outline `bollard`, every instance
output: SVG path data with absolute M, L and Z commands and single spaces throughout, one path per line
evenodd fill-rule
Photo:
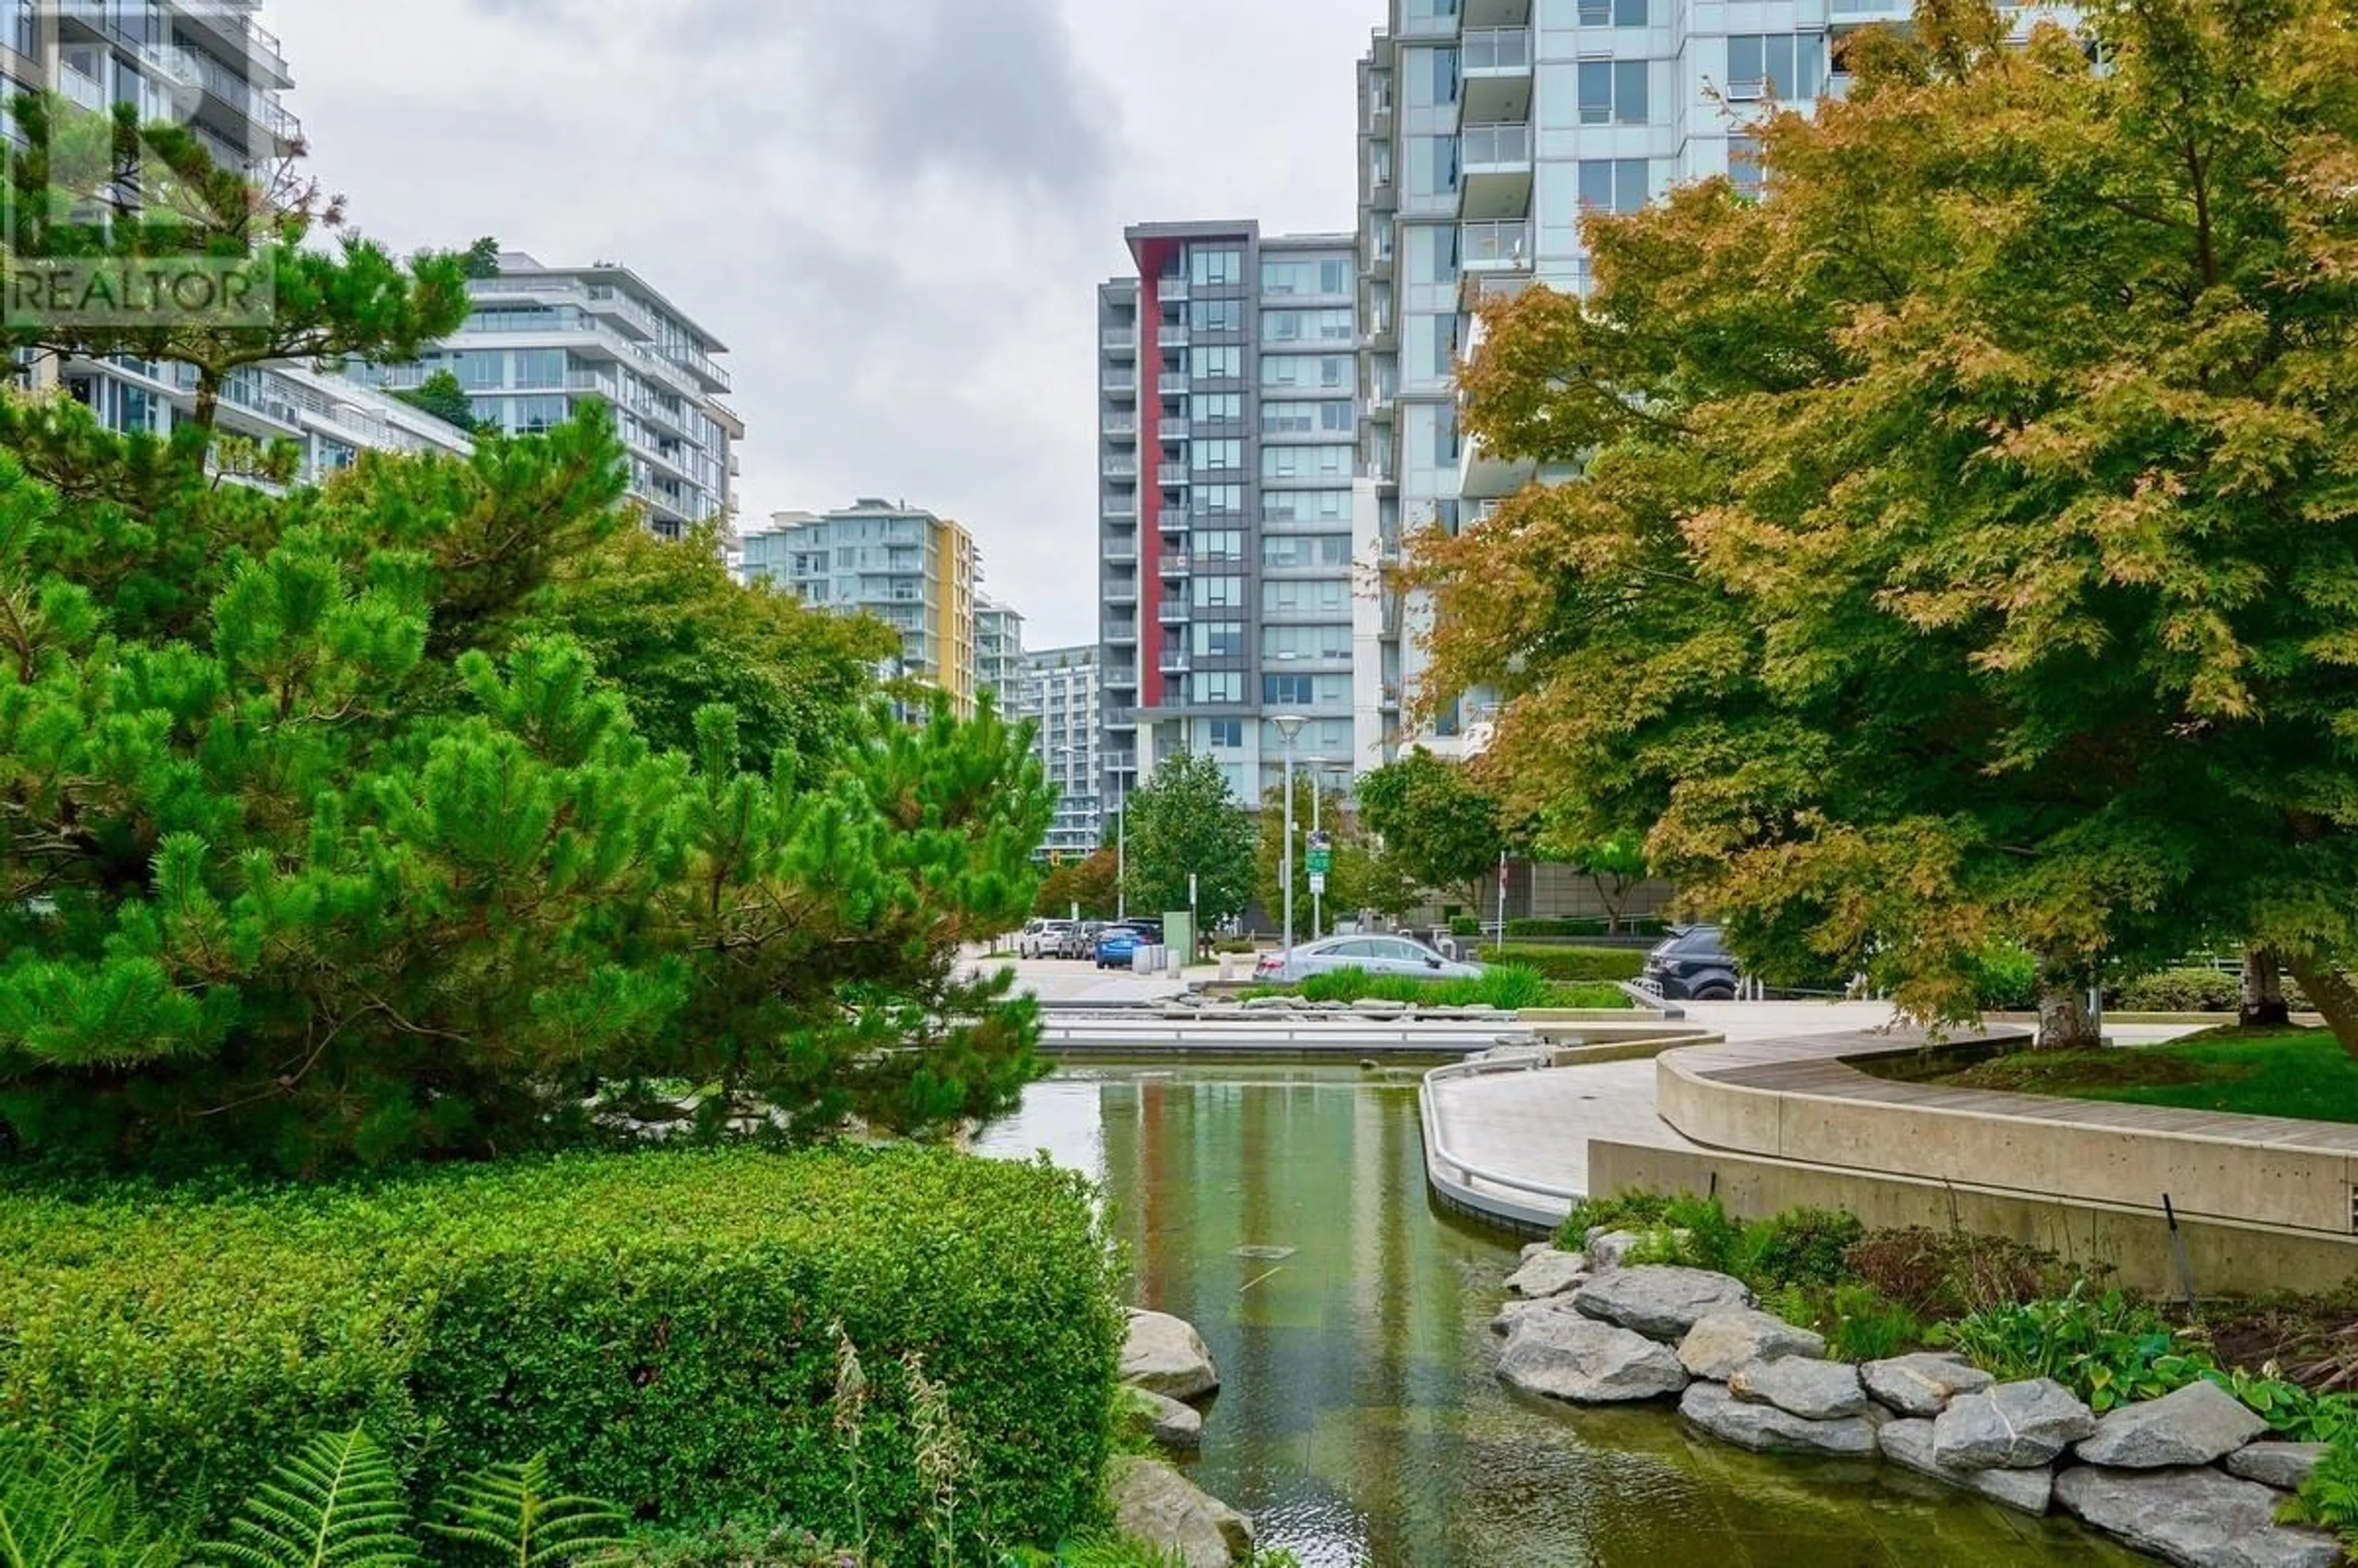
M 1219 958 L 1219 979 L 1222 983 L 1228 983 L 1234 980 L 1234 954 L 1222 954 Z

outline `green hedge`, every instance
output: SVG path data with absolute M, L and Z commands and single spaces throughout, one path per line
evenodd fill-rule
M 2240 1006 L 2241 983 L 2238 976 L 2212 969 L 2194 968 L 2171 970 L 2143 976 L 2123 984 L 2111 1005 L 2123 1011 L 2204 1012 L 2234 1012 Z
M 571 1157 L 312 1191 L 157 1195 L 119 1189 L 71 1197 L 0 1192 L 0 1425 L 49 1429 L 91 1405 L 119 1418 L 145 1494 L 216 1518 L 307 1431 L 365 1421 L 394 1442 L 441 1422 L 429 1459 L 438 1474 L 546 1449 L 567 1487 L 611 1498 L 653 1522 L 781 1515 L 826 1537 L 855 1539 L 851 1468 L 832 1428 L 836 1320 L 845 1325 L 872 1384 L 862 1446 L 864 1518 L 888 1560 L 920 1516 L 903 1352 L 944 1385 L 976 1467 L 957 1516 L 1001 1541 L 1055 1541 L 1091 1519 L 1104 1462 L 1121 1325 L 1113 1254 L 1096 1227 L 1085 1182 L 1048 1168 L 915 1150 L 778 1153 L 740 1150 Z
M 1506 934 L 1509 941 L 1518 938 L 1573 938 L 1612 935 L 1607 921 L 1600 917 L 1574 919 L 1546 918 L 1512 919 L 1507 922 Z M 1627 934 L 1639 935 L 1660 935 L 1666 930 L 1665 923 L 1658 917 L 1644 917 L 1623 923 L 1622 928 Z
M 1509 943 L 1502 955 L 1496 949 L 1486 947 L 1476 956 L 1484 962 L 1502 962 L 1536 970 L 1552 980 L 1565 982 L 1632 980 L 1641 973 L 1648 955 L 1643 949 L 1524 946 Z

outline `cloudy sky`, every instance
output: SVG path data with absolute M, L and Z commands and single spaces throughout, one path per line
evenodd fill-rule
M 284 38 L 318 178 L 348 197 L 360 227 L 399 248 L 461 245 L 484 233 L 556 264 L 612 259 L 633 266 L 730 345 L 735 405 L 749 424 L 741 503 L 746 519 L 882 494 L 960 518 L 980 540 L 990 590 L 1026 612 L 1032 646 L 1095 640 L 1095 284 L 1126 265 L 1121 227 L 1138 221 L 1258 216 L 1270 230 L 1347 230 L 1354 224 L 1354 70 L 1382 0 L 267 0 L 263 20 Z

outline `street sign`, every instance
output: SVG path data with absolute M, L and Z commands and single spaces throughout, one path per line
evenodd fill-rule
M 1307 869 L 1314 880 L 1314 892 L 1323 892 L 1323 879 L 1332 869 L 1332 835 L 1323 832 L 1314 832 L 1307 837 Z
M 1321 895 L 1325 892 L 1326 877 L 1325 873 L 1314 871 L 1309 877 L 1309 891 L 1314 895 Z

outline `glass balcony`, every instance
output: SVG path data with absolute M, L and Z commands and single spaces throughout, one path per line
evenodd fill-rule
M 1162 277 L 1157 284 L 1157 300 L 1163 303 L 1184 302 L 1189 297 L 1189 285 L 1184 277 Z
M 1158 376 L 1158 391 L 1163 395 L 1184 395 L 1189 390 L 1189 377 L 1183 372 L 1164 372 Z
M 1529 267 L 1529 223 L 1518 220 L 1467 222 L 1461 226 L 1460 266 L 1467 269 L 1485 268 Z

